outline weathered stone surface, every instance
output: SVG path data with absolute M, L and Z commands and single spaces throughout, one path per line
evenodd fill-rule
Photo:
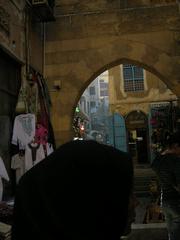
M 177 96 L 180 96 L 179 80 L 180 78 L 180 62 L 179 33 L 180 29 L 179 18 L 179 5 L 173 1 L 139 1 L 126 1 L 127 5 L 125 7 L 125 1 L 110 1 L 106 0 L 90 1 L 80 1 L 76 0 L 66 1 L 57 1 L 56 14 L 57 18 L 55 23 L 47 24 L 46 47 L 46 73 L 50 86 L 52 85 L 51 81 L 58 80 L 62 83 L 62 87 L 53 101 L 53 107 L 52 111 L 53 121 L 57 129 L 56 138 L 63 139 L 59 134 L 65 129 L 71 132 L 73 115 L 74 108 L 83 91 L 92 80 L 105 70 L 120 64 L 125 63 L 135 64 L 144 68 L 154 74 L 168 85 Z M 118 3 L 122 3 L 121 7 Z M 114 93 L 118 96 L 118 92 Z

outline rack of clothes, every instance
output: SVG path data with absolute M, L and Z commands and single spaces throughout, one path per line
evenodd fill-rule
M 29 67 L 28 80 L 27 78 L 26 90 L 23 91 L 23 98 L 19 96 L 20 100 L 22 98 L 26 107 L 22 113 L 22 111 L 15 116 L 13 128 L 11 146 L 12 144 L 11 159 L 11 167 L 15 172 L 15 180 L 17 184 L 22 175 L 47 156 L 54 151 L 56 147 L 55 144 L 53 128 L 51 124 L 50 117 L 50 113 L 51 101 L 47 85 L 45 80 L 41 74 L 31 67 Z
M 16 182 L 17 184 L 22 175 L 54 151 L 53 145 L 51 141 L 49 142 L 50 138 L 49 137 L 49 130 L 39 122 L 36 122 L 36 118 L 35 114 L 28 113 L 26 114 L 21 114 L 16 116 L 14 122 L 12 138 L 13 152 L 11 160 L 11 167 L 16 173 Z

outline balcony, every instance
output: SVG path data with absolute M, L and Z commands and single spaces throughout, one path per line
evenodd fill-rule
M 32 4 L 33 16 L 36 21 L 41 22 L 46 22 L 55 21 L 54 12 L 54 10 L 55 0 L 32 0 L 31 2 Z

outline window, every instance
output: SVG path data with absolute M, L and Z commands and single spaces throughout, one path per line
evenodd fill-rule
M 95 87 L 94 86 L 92 87 L 89 88 L 90 95 L 95 95 Z
M 86 99 L 84 99 L 84 112 L 86 112 Z
M 142 68 L 128 64 L 127 65 L 123 65 L 123 69 L 124 87 L 124 91 L 127 92 L 131 92 L 144 91 L 144 79 L 143 68 Z
M 96 106 L 96 105 L 95 101 L 91 101 L 90 104 L 90 108 L 95 108 Z
M 104 90 L 100 90 L 100 96 L 103 97 L 108 96 L 108 90 L 106 89 L 102 89 Z
M 101 79 L 99 82 L 100 84 L 100 88 L 107 88 L 107 84 L 108 83 L 104 82 L 105 81 Z
M 108 83 L 106 82 L 102 79 L 99 81 L 100 87 L 100 97 L 108 96 Z
M 87 102 L 87 112 L 89 115 L 90 111 L 90 104 L 91 103 Z

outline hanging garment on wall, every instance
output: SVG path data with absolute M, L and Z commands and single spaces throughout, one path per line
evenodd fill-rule
M 35 116 L 36 115 L 28 113 L 30 114 L 21 114 L 17 116 L 16 117 L 14 123 L 12 140 L 12 144 L 17 145 L 19 144 L 19 148 L 21 149 L 25 149 L 25 146 L 34 138 L 35 134 Z
M 39 89 L 39 95 L 41 100 L 42 98 L 43 102 L 41 102 L 40 104 L 42 103 L 43 105 L 44 110 L 49 117 L 50 115 L 50 108 L 52 104 L 51 101 L 47 85 L 45 80 L 42 76 L 38 74 L 37 77 L 37 81 Z
M 37 122 L 35 133 L 35 141 L 36 143 L 45 145 L 47 144 L 48 136 L 48 132 L 47 128 L 45 128 L 42 124 L 38 123 Z
M 18 183 L 20 178 L 21 178 L 21 177 L 25 172 L 25 156 L 18 153 L 18 154 L 13 155 L 12 159 L 11 160 L 11 168 L 15 170 L 16 172 L 16 183 Z
M 4 162 L 0 156 L 0 201 L 2 201 L 3 193 L 3 187 L 2 178 L 6 180 L 7 181 L 9 181 L 9 177 L 7 171 L 5 167 Z
M 41 144 L 34 143 L 31 143 L 27 144 L 25 151 L 25 171 L 28 171 L 30 169 L 39 162 L 43 159 L 45 158 L 45 154 L 44 152 L 43 145 Z
M 56 148 L 54 134 L 52 126 L 50 120 L 50 109 L 52 105 L 52 104 L 49 92 L 46 81 L 41 74 L 37 73 L 37 72 L 32 70 L 32 81 L 35 83 L 37 83 L 38 89 L 38 97 L 39 97 L 38 101 L 39 101 L 40 110 L 37 116 L 38 122 L 42 124 L 48 131 L 48 137 L 47 135 L 48 141 L 47 139 L 46 143 L 48 142 L 53 144 L 53 148 L 55 149 Z

